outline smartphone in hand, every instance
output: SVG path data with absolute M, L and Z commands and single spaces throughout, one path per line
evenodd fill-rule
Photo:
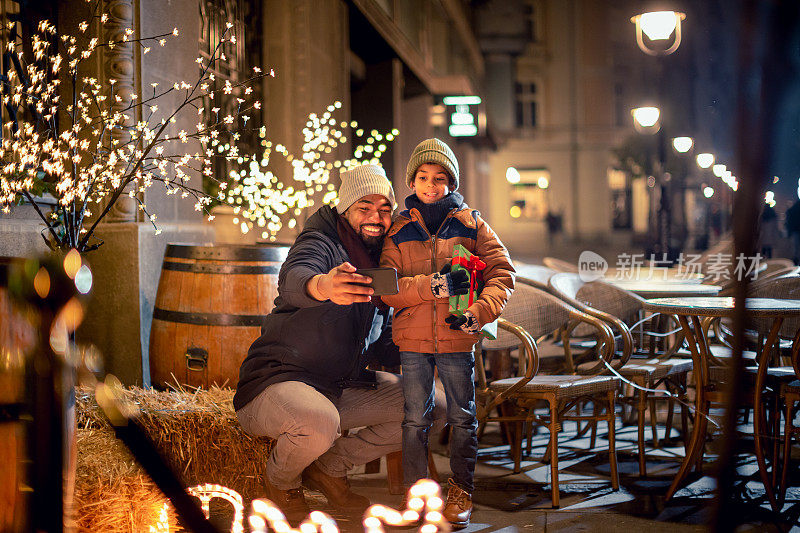
M 372 278 L 372 282 L 367 285 L 374 289 L 374 296 L 397 294 L 399 291 L 397 273 L 396 269 L 389 267 L 379 267 L 373 268 L 357 269 L 355 273 Z

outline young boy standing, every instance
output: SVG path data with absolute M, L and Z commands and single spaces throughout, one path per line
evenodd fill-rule
M 444 141 L 434 138 L 423 141 L 414 149 L 407 167 L 406 180 L 413 193 L 405 199 L 406 208 L 394 222 L 385 240 L 380 264 L 398 269 L 400 293 L 381 298 L 394 309 L 393 338 L 401 352 L 405 409 L 402 426 L 404 485 L 409 486 L 427 476 L 428 438 L 433 419 L 435 367 L 444 386 L 447 402 L 447 421 L 451 427 L 450 444 L 450 466 L 453 473 L 443 514 L 455 529 L 468 525 L 471 516 L 474 471 L 477 454 L 477 426 L 474 381 L 474 349 L 481 327 L 499 317 L 514 287 L 514 270 L 507 250 L 478 212 L 469 208 L 457 191 L 459 184 L 459 167 L 454 153 Z M 468 272 L 462 270 L 451 272 L 450 266 L 455 244 L 460 244 L 487 264 L 482 272 L 484 285 L 480 294 L 462 316 L 449 315 L 449 296 L 466 293 L 470 285 Z

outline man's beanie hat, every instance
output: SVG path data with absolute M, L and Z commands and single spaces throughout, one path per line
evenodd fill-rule
M 446 143 L 437 138 L 430 138 L 419 143 L 412 153 L 407 168 L 407 183 L 409 187 L 412 187 L 416 171 L 422 164 L 429 163 L 435 163 L 440 165 L 446 169 L 452 178 L 451 186 L 452 190 L 457 190 L 459 186 L 459 168 L 457 160 L 454 153 Z
M 396 205 L 394 193 L 391 183 L 388 179 L 384 170 L 380 165 L 372 164 L 365 164 L 340 172 L 341 182 L 338 202 L 336 208 L 338 213 L 342 214 L 352 205 L 362 197 L 373 194 L 382 195 L 388 199 L 393 209 Z

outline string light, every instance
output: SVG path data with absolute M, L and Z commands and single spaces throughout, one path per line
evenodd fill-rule
M 260 128 L 259 135 L 263 152 L 249 156 L 233 155 L 234 145 L 211 141 L 221 156 L 239 165 L 228 174 L 228 180 L 220 186 L 219 200 L 238 208 L 235 222 L 243 234 L 258 228 L 263 239 L 275 240 L 277 232 L 285 226 L 292 229 L 297 226 L 297 216 L 317 204 L 315 197 L 324 205 L 333 205 L 339 196 L 329 181 L 334 169 L 342 170 L 366 163 L 378 163 L 388 148 L 387 144 L 398 135 L 397 129 L 384 135 L 373 129 L 366 138 L 355 120 L 348 122 L 338 120 L 333 116 L 343 105 L 337 100 L 320 114 L 310 113 L 301 132 L 303 141 L 301 155 L 292 154 L 284 145 L 267 139 L 266 128 Z M 354 130 L 360 142 L 354 146 L 352 158 L 335 160 L 332 152 L 345 143 Z M 269 164 L 276 155 L 291 165 L 291 178 L 275 176 Z
M 236 491 L 220 485 L 207 483 L 189 488 L 188 493 L 199 498 L 201 502 L 201 507 L 206 517 L 210 518 L 210 501 L 214 498 L 219 498 L 227 501 L 234 507 L 234 516 L 231 527 L 231 533 L 243 533 L 243 515 L 244 507 L 241 495 Z
M 384 533 L 384 525 L 394 526 L 404 526 L 413 525 L 421 521 L 420 531 L 424 533 L 435 533 L 439 531 L 445 532 L 450 531 L 449 524 L 441 514 L 444 503 L 442 499 L 439 484 L 431 480 L 424 479 L 419 481 L 409 489 L 407 501 L 407 508 L 401 512 L 382 505 L 373 505 L 367 509 L 363 522 L 365 533 Z
M 128 28 L 119 41 L 101 42 L 92 37 L 82 49 L 74 36 L 62 35 L 56 40 L 56 26 L 43 20 L 30 40 L 33 62 L 26 62 L 23 54 L 22 33 L 7 48 L 23 66 L 27 78 L 23 84 L 15 70 L 9 71 L 7 80 L 0 87 L 0 102 L 9 109 L 26 108 L 13 120 L 2 124 L 2 141 L 0 145 L 0 210 L 7 212 L 23 199 L 31 202 L 49 231 L 43 234 L 51 248 L 84 252 L 100 245 L 90 245 L 89 241 L 97 225 L 123 193 L 135 200 L 146 218 L 155 227 L 155 216 L 148 212 L 140 194 L 154 182 L 162 182 L 170 195 L 179 192 L 182 197 L 193 196 L 197 211 L 206 211 L 212 199 L 190 184 L 190 175 L 197 170 L 209 176 L 213 154 L 211 141 L 222 136 L 237 137 L 236 128 L 247 123 L 250 111 L 261 107 L 258 101 L 249 103 L 236 95 L 236 113 L 218 113 L 207 123 L 201 121 L 194 132 L 169 133 L 167 126 L 176 123 L 176 117 L 200 108 L 206 99 L 221 103 L 214 97 L 233 92 L 229 83 L 216 90 L 211 65 L 222 56 L 223 43 L 235 41 L 229 26 L 223 31 L 211 57 L 199 60 L 201 74 L 195 83 L 180 81 L 161 89 L 154 83 L 146 95 L 130 94 L 113 78 L 105 85 L 95 77 L 79 75 L 81 63 L 94 60 L 99 48 L 114 49 L 117 45 L 138 46 L 145 54 L 156 41 L 160 46 L 179 34 L 177 28 L 168 33 L 136 39 Z M 90 8 L 91 17 L 78 25 L 81 33 L 94 26 L 94 20 L 107 21 L 108 16 Z M 264 73 L 256 67 L 252 76 L 240 82 L 246 95 L 250 85 L 274 72 Z M 75 87 L 73 98 L 63 98 L 60 90 L 62 77 Z M 169 93 L 168 99 L 178 102 L 158 115 L 159 101 Z M 42 189 L 53 194 L 57 202 L 48 214 L 49 203 L 41 200 Z M 88 229 L 84 225 L 94 203 L 100 209 Z
M 169 517 L 168 512 L 169 507 L 169 503 L 165 502 L 161 507 L 159 512 L 158 519 L 156 525 L 152 525 L 148 528 L 150 533 L 170 533 Z
M 306 519 L 295 529 L 291 528 L 280 509 L 269 500 L 263 499 L 257 499 L 252 502 L 252 512 L 249 518 L 249 523 L 252 533 L 265 533 L 270 529 L 280 533 L 296 532 L 301 533 L 338 533 L 339 529 L 334 520 L 328 515 L 320 511 L 312 511 Z
M 426 533 L 450 532 L 449 524 L 442 515 L 443 501 L 438 483 L 428 479 L 422 479 L 409 489 L 407 500 L 407 508 L 401 512 L 383 505 L 371 505 L 364 514 L 363 525 L 366 533 L 384 533 L 383 525 L 396 526 L 408 526 L 420 522 L 419 532 Z M 324 512 L 314 510 L 295 530 L 291 527 L 281 510 L 269 499 L 257 499 L 252 501 L 252 510 L 248 518 L 251 533 L 265 533 L 270 529 L 279 533 L 338 533 L 339 529 L 334 519 Z M 231 527 L 231 533 L 243 533 L 243 507 L 241 495 L 229 488 L 219 485 L 206 483 L 187 489 L 188 493 L 199 498 L 204 515 L 209 519 L 209 501 L 214 498 L 221 498 L 231 503 L 234 509 L 234 516 Z M 169 533 L 169 504 L 165 502 L 161 508 L 157 524 L 149 527 L 150 533 Z

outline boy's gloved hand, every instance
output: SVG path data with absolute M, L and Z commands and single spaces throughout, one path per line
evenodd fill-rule
M 465 270 L 459 270 L 451 273 L 451 264 L 446 264 L 439 273 L 432 275 L 431 284 L 432 291 L 435 298 L 444 298 L 457 295 L 468 294 L 470 285 L 469 273 Z
M 449 324 L 450 329 L 456 330 L 460 329 L 466 333 L 471 334 L 478 334 L 481 328 L 475 316 L 468 311 L 465 311 L 463 315 L 459 316 L 455 315 L 449 315 L 444 321 Z

